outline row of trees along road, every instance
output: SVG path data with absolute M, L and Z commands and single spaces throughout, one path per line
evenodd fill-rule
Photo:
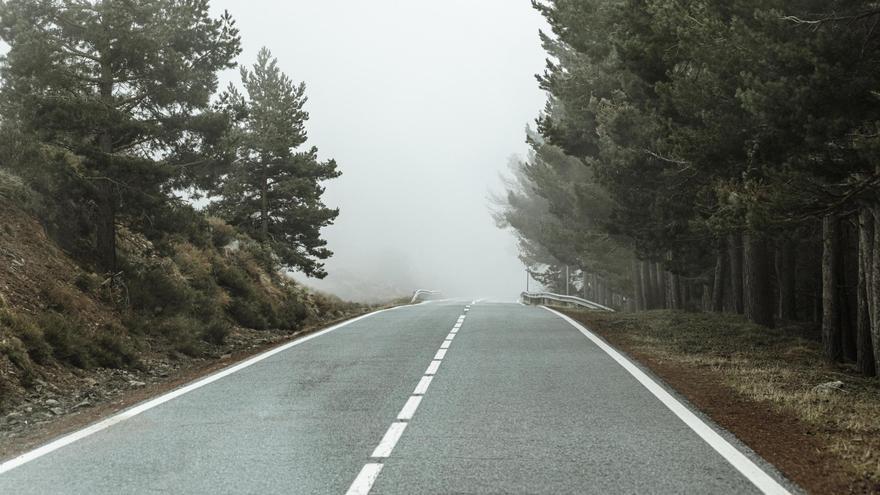
M 744 313 L 751 321 L 765 326 L 793 322 L 812 322 L 819 328 L 828 360 L 854 362 L 864 375 L 874 375 L 880 364 L 880 49 L 880 6 L 875 1 L 739 0 L 733 2 L 660 0 L 581 1 L 533 0 L 553 30 L 541 37 L 550 58 L 538 84 L 550 95 L 536 132 L 529 131 L 530 156 L 514 162 L 507 195 L 498 199 L 498 224 L 513 227 L 520 237 L 522 257 L 535 277 L 553 289 L 565 291 L 564 266 L 577 268 L 576 291 L 633 310 L 667 308 Z
M 306 139 L 305 86 L 293 84 L 279 69 L 268 50 L 262 49 L 253 70 L 242 69 L 243 94 L 234 86 L 218 95 L 218 73 L 236 66 L 235 58 L 241 53 L 239 33 L 231 16 L 211 17 L 208 0 L 0 0 L 0 37 L 10 48 L 0 63 L 0 112 L 4 166 L 13 169 L 36 188 L 81 213 L 79 230 L 68 234 L 89 246 L 95 266 L 104 273 L 117 273 L 117 244 L 119 223 L 140 231 L 161 228 L 163 209 L 178 200 L 181 191 L 214 198 L 211 211 L 269 248 L 280 266 L 301 270 L 311 276 L 325 276 L 321 261 L 331 255 L 319 232 L 339 214 L 322 203 L 322 181 L 338 177 L 335 161 L 319 162 L 316 148 L 300 150 Z

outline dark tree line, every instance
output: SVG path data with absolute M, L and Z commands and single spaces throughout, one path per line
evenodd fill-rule
M 519 232 L 524 262 L 553 286 L 554 274 L 567 264 L 578 272 L 577 289 L 630 310 L 669 308 L 741 313 L 757 324 L 773 326 L 781 322 L 813 322 L 820 327 L 828 360 L 854 362 L 863 374 L 874 375 L 880 364 L 880 49 L 880 6 L 872 1 L 756 0 L 719 1 L 638 0 L 598 1 L 535 0 L 532 5 L 545 16 L 553 32 L 541 36 L 549 57 L 546 70 L 537 79 L 550 98 L 538 122 L 539 138 L 529 137 L 535 152 L 515 167 L 514 182 L 498 213 L 500 223 Z

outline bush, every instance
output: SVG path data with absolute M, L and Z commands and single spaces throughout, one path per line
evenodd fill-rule
M 1 168 L 0 169 L 0 199 L 5 200 L 21 208 L 26 211 L 34 213 L 38 211 L 41 200 L 38 194 L 34 191 L 19 177 Z
M 39 321 L 47 342 L 51 346 L 54 357 L 59 361 L 70 364 L 81 369 L 85 369 L 95 366 L 91 350 L 91 344 L 82 327 L 78 321 L 53 312 L 42 314 Z
M 26 387 L 32 387 L 36 374 L 34 368 L 24 344 L 17 337 L 8 337 L 6 338 L 0 338 L 0 354 L 6 356 L 13 365 L 21 371 L 20 383 Z
M 74 285 L 81 291 L 85 293 L 94 295 L 98 292 L 103 282 L 102 278 L 96 274 L 83 271 L 78 273 L 74 280 Z
M 119 369 L 139 365 L 136 349 L 131 345 L 130 340 L 125 338 L 125 329 L 116 325 L 104 325 L 95 338 L 95 345 L 91 346 L 90 350 L 96 365 L 106 368 L 115 368 Z
M 175 265 L 168 259 L 157 265 L 149 267 L 133 274 L 128 283 L 129 296 L 133 307 L 137 309 L 146 310 L 157 314 L 170 315 L 182 313 L 189 310 L 196 296 L 195 292 L 188 284 Z
M 43 294 L 49 305 L 50 309 L 63 313 L 74 315 L 80 314 L 88 304 L 86 297 L 80 292 L 68 286 L 57 283 L 49 282 L 42 290 Z
M 229 322 L 221 319 L 216 319 L 204 327 L 201 338 L 210 343 L 218 345 L 223 345 L 227 336 L 228 336 L 231 331 L 231 326 Z
M 272 327 L 272 320 L 274 320 L 275 312 L 271 306 L 267 302 L 263 301 L 262 302 L 255 298 L 247 298 L 239 297 L 232 300 L 229 306 L 228 311 L 233 320 L 243 327 L 259 330 L 265 330 Z
M 172 345 L 175 350 L 189 356 L 198 356 L 202 354 L 199 340 L 205 332 L 206 325 L 201 321 L 191 317 L 178 315 L 155 322 L 154 328 Z
M 17 338 L 22 344 L 28 355 L 33 362 L 40 364 L 47 364 L 52 356 L 52 350 L 47 342 L 41 329 L 35 325 L 30 318 L 12 313 L 9 309 L 0 309 L 0 327 L 8 328 Z
M 236 239 L 236 232 L 235 228 L 229 225 L 223 220 L 217 217 L 211 217 L 207 219 L 211 229 L 212 241 L 213 246 L 218 249 L 221 249 L 227 246 Z

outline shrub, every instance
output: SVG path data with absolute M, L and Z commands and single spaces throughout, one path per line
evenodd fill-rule
M 154 327 L 173 347 L 177 351 L 190 356 L 199 356 L 202 352 L 199 344 L 199 340 L 205 332 L 206 325 L 201 321 L 191 317 L 179 315 L 157 321 Z
M 56 311 L 69 314 L 76 315 L 83 311 L 88 302 L 85 297 L 81 293 L 70 287 L 59 283 L 50 282 L 43 287 L 42 291 L 49 305 L 49 308 Z
M 15 314 L 7 309 L 0 309 L 0 325 L 9 329 L 23 345 L 28 355 L 32 361 L 41 364 L 47 364 L 52 355 L 52 349 L 46 341 L 45 337 L 41 329 L 35 325 L 31 319 L 22 315 Z
M 125 338 L 125 329 L 118 326 L 110 324 L 102 327 L 95 338 L 95 345 L 92 346 L 91 351 L 95 364 L 102 367 L 109 368 L 122 368 L 139 365 L 137 357 L 136 349 L 131 345 L 130 340 Z
M 231 331 L 231 327 L 230 323 L 222 319 L 215 319 L 204 327 L 201 338 L 206 341 L 218 345 L 223 345 L 227 336 L 228 336 Z
M 236 239 L 236 232 L 235 228 L 229 225 L 223 220 L 217 217 L 211 217 L 207 219 L 210 226 L 212 238 L 212 243 L 215 248 L 221 249 L 227 246 Z
M 0 198 L 9 202 L 28 212 L 38 212 L 41 200 L 39 194 L 30 188 L 23 179 L 1 168 L 0 169 Z
M 275 313 L 272 307 L 267 302 L 252 298 L 240 298 L 233 298 L 229 306 L 228 311 L 233 320 L 242 327 L 260 330 L 265 330 L 271 328 L 272 324 L 271 320 L 274 319 Z
M 19 380 L 22 385 L 29 388 L 33 386 L 36 375 L 34 368 L 24 344 L 16 337 L 11 336 L 4 338 L 0 338 L 0 354 L 6 356 L 13 365 L 21 371 L 20 380 Z
M 133 274 L 128 283 L 129 297 L 134 308 L 171 316 L 189 310 L 196 293 L 187 283 L 175 265 L 169 260 L 164 260 L 163 262 Z
M 78 273 L 74 280 L 74 285 L 81 291 L 88 294 L 96 294 L 99 290 L 103 282 L 102 278 L 96 274 L 83 271 Z
M 77 320 L 52 312 L 48 312 L 40 316 L 39 322 L 46 339 L 52 349 L 52 353 L 57 360 L 86 370 L 94 365 L 90 342 L 81 325 Z

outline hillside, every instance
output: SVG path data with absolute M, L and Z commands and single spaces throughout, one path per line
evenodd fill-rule
M 42 198 L 12 176 L 2 172 L 0 176 L 0 382 L 0 438 L 31 434 L 56 422 L 59 418 L 123 399 L 129 392 L 168 382 L 241 353 L 248 353 L 288 338 L 314 325 L 363 311 L 365 307 L 310 291 L 267 268 L 273 264 L 261 262 L 261 246 L 217 219 L 204 219 L 187 233 L 176 233 L 154 241 L 121 227 L 118 246 L 123 270 L 117 277 L 105 278 L 89 271 L 88 264 L 72 259 L 49 235 L 40 217 Z

